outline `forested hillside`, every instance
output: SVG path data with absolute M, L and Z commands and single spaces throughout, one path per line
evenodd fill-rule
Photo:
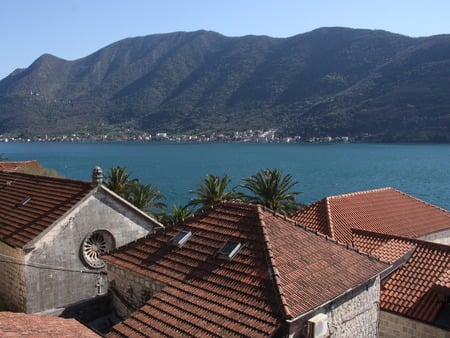
M 263 36 L 227 37 L 210 31 L 180 32 L 125 39 L 108 46 L 82 59 L 67 61 L 51 55 L 43 55 L 27 68 L 16 70 L 0 82 L 0 133 L 22 134 L 27 136 L 68 134 L 80 132 L 107 133 L 131 128 L 141 132 L 202 133 L 277 128 L 281 134 L 309 136 L 354 136 L 369 135 L 369 139 L 387 141 L 450 141 L 450 35 L 414 38 L 378 31 L 338 28 L 323 28 L 288 38 L 274 38 Z

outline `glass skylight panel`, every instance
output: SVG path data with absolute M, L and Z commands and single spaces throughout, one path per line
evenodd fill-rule
M 224 259 L 230 261 L 235 257 L 240 250 L 242 246 L 242 244 L 237 242 L 229 241 L 227 241 L 218 252 L 217 256 L 219 257 L 217 258 Z
M 182 232 L 179 232 L 169 240 L 169 243 L 176 246 L 180 248 L 192 237 L 192 232 L 184 231 L 180 231 Z
M 23 206 L 31 200 L 31 196 L 28 196 L 26 197 L 18 203 L 20 204 L 18 205 Z

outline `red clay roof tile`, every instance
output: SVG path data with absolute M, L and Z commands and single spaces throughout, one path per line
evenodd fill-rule
M 4 171 L 0 171 L 0 240 L 5 242 L 14 247 L 22 247 L 35 238 L 68 211 L 90 192 L 94 189 L 89 182 L 42 176 L 24 174 Z
M 54 317 L 43 316 L 32 314 L 5 312 L 0 312 L 0 336 L 5 337 L 30 337 L 37 338 L 60 337 L 64 338 L 81 337 L 87 338 L 102 337 L 88 328 L 74 319 L 69 319 Z
M 412 238 L 416 238 L 431 233 L 443 230 L 450 229 L 450 212 L 427 203 L 392 188 L 384 188 L 375 190 L 363 191 L 349 194 L 327 197 L 301 210 L 292 217 L 295 221 L 345 243 L 352 244 L 352 229 L 358 229 Z
M 163 233 L 148 237 L 118 249 L 103 258 L 108 262 L 120 266 L 167 285 L 129 319 L 114 327 L 110 337 L 125 335 L 139 336 L 139 332 L 152 336 L 165 335 L 214 336 L 271 336 L 287 318 L 294 318 L 366 282 L 380 273 L 388 266 L 302 227 L 260 206 L 237 203 L 224 203 L 188 219 Z M 241 250 L 232 261 L 223 261 L 214 256 L 227 239 L 244 244 Z M 178 231 L 191 231 L 194 236 L 181 248 L 167 244 Z
M 439 277 L 440 278 L 436 281 L 436 285 L 446 289 L 450 291 L 450 269 L 449 269 Z
M 43 169 L 42 165 L 37 161 L 36 160 L 33 160 L 29 161 L 14 161 L 16 162 L 4 161 L 5 162 L 0 161 L 0 171 L 8 171 L 32 173 L 41 173 Z
M 386 281 L 381 291 L 381 309 L 393 312 L 416 319 L 429 322 L 433 321 L 444 303 L 443 298 L 439 296 L 433 286 L 443 283 L 444 287 L 448 281 L 448 274 L 450 267 L 450 246 L 443 245 L 435 243 L 389 235 L 365 232 L 355 230 L 355 246 L 379 258 L 390 262 L 397 258 L 401 257 L 401 252 L 407 253 L 409 249 L 415 247 L 414 251 L 404 264 L 395 271 Z M 379 247 L 374 247 L 373 242 L 378 242 Z

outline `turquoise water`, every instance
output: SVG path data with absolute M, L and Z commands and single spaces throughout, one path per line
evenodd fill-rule
M 218 175 L 227 174 L 232 178 L 232 186 L 242 183 L 241 178 L 247 177 L 264 168 L 279 168 L 285 173 L 290 173 L 299 183 L 297 190 L 304 192 L 297 198 L 304 203 L 309 203 L 327 196 L 363 190 L 390 186 L 441 207 L 450 210 L 450 144 L 415 145 L 381 144 L 270 144 L 228 143 L 182 144 L 150 142 L 152 143 L 0 143 L 0 154 L 11 160 L 21 160 L 36 159 L 46 167 L 53 168 L 65 177 L 89 180 L 92 168 L 99 164 L 105 173 L 108 168 L 119 165 L 126 167 L 133 177 L 139 178 L 142 182 L 155 184 L 167 198 L 166 203 L 170 206 L 174 204 L 185 204 L 190 198 L 189 191 L 194 189 L 200 179 L 209 173 Z

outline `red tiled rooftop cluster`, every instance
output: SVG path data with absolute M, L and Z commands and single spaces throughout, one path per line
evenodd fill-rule
M 412 238 L 416 238 L 426 234 L 450 228 L 450 213 L 444 210 L 403 193 L 392 188 L 379 189 L 329 197 L 325 198 L 298 212 L 292 219 L 310 228 L 332 237 L 339 241 L 352 244 L 352 229 L 358 229 Z
M 450 247 L 435 243 L 389 235 L 354 230 L 354 246 L 387 262 L 394 262 L 407 253 L 413 251 L 410 257 L 388 278 L 381 291 L 381 309 L 394 312 L 415 319 L 432 322 L 444 304 L 444 298 L 439 296 L 435 286 L 446 289 L 446 295 L 450 292 L 449 274 L 450 268 Z
M 239 203 L 224 203 L 195 216 L 161 234 L 153 235 L 118 249 L 105 257 L 106 261 L 168 285 L 127 320 L 115 326 L 109 337 L 126 336 L 138 337 L 143 333 L 152 336 L 165 335 L 218 336 L 266 336 L 274 334 L 280 327 L 285 319 L 294 318 L 338 296 L 355 287 L 362 285 L 385 269 L 386 265 L 295 224 L 291 221 L 259 206 Z M 229 240 L 242 243 L 242 249 L 232 261 L 217 260 L 216 253 L 224 243 Z M 180 231 L 191 231 L 194 236 L 181 248 L 169 245 L 169 239 Z

